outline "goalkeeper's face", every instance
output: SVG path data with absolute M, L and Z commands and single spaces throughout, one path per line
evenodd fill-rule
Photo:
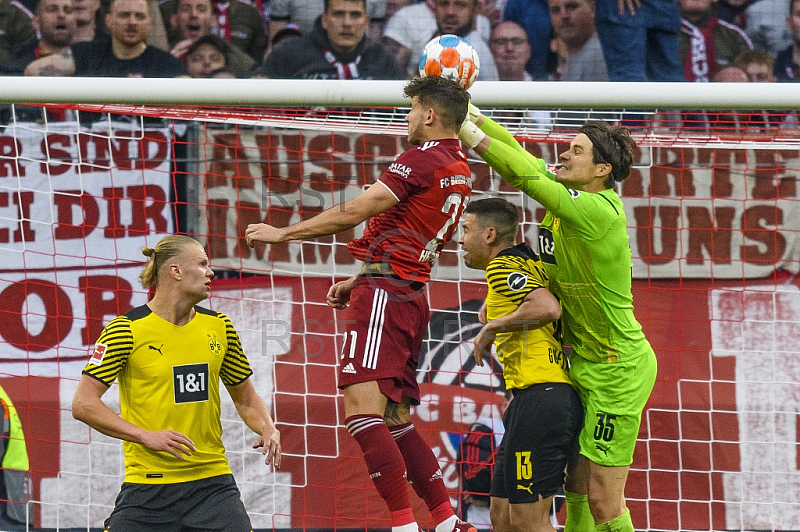
M 594 163 L 593 144 L 587 135 L 580 132 L 571 142 L 568 150 L 560 154 L 561 165 L 557 172 L 557 180 L 570 189 L 591 192 L 597 192 L 606 188 L 603 184 L 611 169 L 610 163 Z

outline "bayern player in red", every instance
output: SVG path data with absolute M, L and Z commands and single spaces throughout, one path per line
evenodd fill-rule
M 455 517 L 436 457 L 410 421 L 410 405 L 420 403 L 416 374 L 419 352 L 430 314 L 424 288 L 443 245 L 450 241 L 471 193 L 470 170 L 457 135 L 468 108 L 469 94 L 456 83 L 439 77 L 425 77 L 409 81 L 403 93 L 411 99 L 411 109 L 406 118 L 409 142 L 416 146 L 400 155 L 383 173 L 376 183 L 354 199 L 284 229 L 264 224 L 250 224 L 244 233 L 251 248 L 257 242 L 273 243 L 314 238 L 339 233 L 368 220 L 363 237 L 349 243 L 348 250 L 363 263 L 360 274 L 332 286 L 327 295 L 327 305 L 345 312 L 346 334 L 338 374 L 338 386 L 343 389 L 346 428 L 360 445 L 372 481 L 391 512 L 392 532 L 419 532 L 406 486 L 406 479 L 429 508 L 438 532 L 476 532 L 475 528 Z

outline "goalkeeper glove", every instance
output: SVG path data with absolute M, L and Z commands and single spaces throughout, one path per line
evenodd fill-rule
M 472 122 L 467 120 L 462 125 L 458 135 L 460 140 L 468 149 L 472 149 L 476 147 L 486 135 L 477 125 Z
M 468 107 L 468 112 L 466 116 L 466 120 L 468 120 L 473 123 L 477 122 L 481 115 L 480 109 L 473 105 L 470 100 Z

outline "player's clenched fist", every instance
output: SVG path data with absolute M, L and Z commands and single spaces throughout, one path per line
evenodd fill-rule
M 246 239 L 248 247 L 254 247 L 256 242 L 262 242 L 270 244 L 275 243 L 284 242 L 283 229 L 280 229 L 267 224 L 260 223 L 258 224 L 249 224 L 245 232 Z

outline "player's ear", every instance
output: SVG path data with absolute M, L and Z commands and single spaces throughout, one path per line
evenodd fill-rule
M 173 263 L 168 265 L 170 275 L 176 280 L 180 280 L 181 276 L 181 270 L 179 265 L 175 263 Z
M 485 236 L 486 244 L 490 245 L 495 243 L 498 237 L 498 234 L 496 228 L 490 225 L 485 231 Z
M 609 163 L 607 163 L 603 162 L 605 163 L 600 163 L 596 165 L 596 167 L 600 167 L 598 170 L 597 177 L 605 177 L 607 176 L 611 173 L 612 169 L 612 165 Z
M 430 125 L 432 124 L 437 120 L 438 116 L 435 109 L 431 107 L 427 109 L 427 112 L 425 122 L 426 125 Z

